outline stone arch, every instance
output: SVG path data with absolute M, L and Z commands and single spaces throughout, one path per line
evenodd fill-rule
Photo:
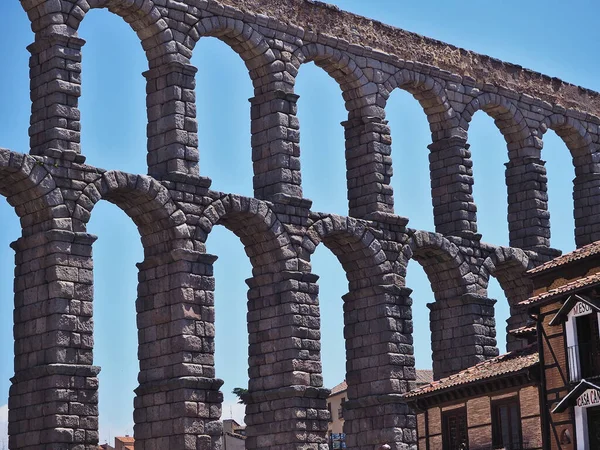
M 172 199 L 167 189 L 153 178 L 142 175 L 133 175 L 118 171 L 107 171 L 87 186 L 77 200 L 74 209 L 75 226 L 77 231 L 84 231 L 92 213 L 94 207 L 102 198 L 116 205 L 121 209 L 132 219 L 139 229 L 146 256 L 163 253 L 179 248 L 192 249 L 191 237 L 185 216 Z
M 541 141 L 535 137 L 535 133 L 530 127 L 522 112 L 514 101 L 498 94 L 485 93 L 472 100 L 463 113 L 461 121 L 461 125 L 467 133 L 473 116 L 477 111 L 482 110 L 494 119 L 495 124 L 507 143 L 507 161 L 505 173 L 505 182 L 507 187 L 509 234 L 510 245 L 521 248 L 529 248 L 550 247 L 549 215 L 547 208 L 547 200 L 544 162 L 540 158 Z M 525 189 L 529 190 L 528 196 L 524 197 L 521 193 Z
M 449 101 L 444 87 L 441 83 L 431 76 L 406 69 L 401 69 L 389 77 L 383 84 L 384 89 L 381 90 L 381 94 L 386 104 L 395 89 L 399 88 L 410 93 L 420 104 L 429 121 L 433 141 L 443 138 L 452 136 L 452 132 L 459 124 L 459 117 L 452 107 Z
M 341 50 L 325 45 L 317 43 L 309 43 L 298 49 L 294 52 L 292 60 L 294 64 L 299 71 L 301 65 L 313 62 L 319 67 L 326 71 L 339 85 L 346 101 L 346 107 L 348 111 L 356 110 L 358 106 L 366 106 L 366 104 L 361 104 L 360 99 L 362 95 L 376 94 L 377 90 L 375 84 L 369 81 L 362 69 L 356 62 L 352 56 Z
M 430 76 L 409 69 L 401 69 L 390 75 L 386 81 L 380 85 L 380 96 L 385 107 L 394 90 L 400 89 L 409 93 L 420 105 L 429 123 L 432 142 L 428 147 L 430 151 L 429 155 L 432 202 L 437 231 L 450 234 L 456 231 L 456 227 L 460 227 L 460 221 L 443 218 L 448 216 L 448 211 L 459 208 L 466 209 L 465 216 L 474 215 L 475 207 L 469 192 L 465 192 L 457 203 L 458 195 L 448 195 L 448 192 L 458 192 L 470 189 L 470 183 L 464 180 L 471 176 L 469 162 L 457 162 L 458 159 L 466 160 L 461 139 L 464 133 L 459 128 L 460 117 L 454 110 L 450 103 L 443 83 Z M 452 158 L 452 166 L 444 163 L 445 158 Z M 392 142 L 390 128 L 386 141 Z M 393 159 L 394 155 L 392 143 L 390 150 Z M 452 176 L 453 171 L 457 172 L 457 176 Z M 451 204 L 454 200 L 456 206 Z M 465 208 L 465 203 L 470 205 Z
M 480 273 L 485 289 L 491 275 L 495 277 L 498 281 L 506 296 L 510 304 L 511 308 L 517 305 L 521 301 L 527 299 L 530 295 L 532 291 L 532 285 L 529 279 L 525 274 L 532 266 L 528 255 L 521 249 L 509 247 L 497 247 L 484 261 Z
M 368 222 L 334 215 L 315 217 L 316 221 L 308 228 L 300 246 L 299 253 L 302 260 L 307 262 L 321 242 L 335 254 L 345 271 L 349 284 L 349 292 L 343 296 L 343 309 L 347 391 L 348 402 L 344 405 L 344 428 L 349 446 L 353 448 L 360 436 L 358 423 L 364 423 L 369 399 L 406 392 L 414 378 L 414 361 L 410 338 L 411 331 L 409 290 L 402 288 L 381 244 L 369 228 Z M 384 414 L 397 418 L 407 414 L 406 410 L 389 408 Z
M 397 271 L 404 280 L 410 259 L 417 261 L 423 268 L 430 282 L 436 300 L 443 300 L 447 298 L 459 296 L 465 293 L 478 293 L 474 277 L 471 277 L 468 263 L 463 260 L 458 247 L 441 234 L 423 231 L 414 231 L 402 248 L 396 263 Z
M 581 121 L 574 118 L 560 114 L 552 114 L 544 119 L 539 129 L 541 138 L 551 128 L 563 141 L 571 153 L 576 169 L 581 165 L 587 163 L 595 162 L 594 154 L 595 150 L 593 147 L 593 138 Z
M 518 307 L 518 303 L 527 299 L 533 291 L 533 285 L 526 273 L 532 267 L 532 263 L 526 253 L 521 249 L 509 247 L 497 247 L 485 260 L 481 268 L 480 275 L 486 289 L 491 275 L 496 278 L 505 295 L 510 307 L 510 316 L 507 322 L 507 350 L 511 351 L 526 345 L 526 342 L 515 338 L 509 331 L 527 325 L 529 317 L 526 311 Z
M 48 23 L 52 23 L 55 25 L 64 25 L 65 21 L 65 17 L 62 12 L 60 1 L 54 3 L 52 9 L 43 4 L 47 2 L 47 0 L 34 0 L 26 2 L 19 2 L 27 14 L 32 26 L 32 31 L 36 32 L 40 31 Z M 52 16 L 49 20 L 45 18 L 46 14 Z M 42 15 L 41 11 L 45 12 Z M 41 20 L 43 18 L 46 20 Z
M 203 247 L 215 225 L 222 225 L 239 238 L 252 265 L 252 277 L 245 281 L 249 287 L 247 309 L 248 339 L 248 395 L 246 399 L 246 414 L 250 435 L 254 435 L 265 420 L 260 407 L 263 391 L 282 386 L 284 376 L 279 377 L 269 376 L 292 370 L 308 370 L 300 366 L 305 362 L 300 360 L 315 351 L 310 339 L 301 343 L 295 340 L 297 323 L 306 313 L 295 307 L 300 300 L 289 292 L 292 284 L 301 291 L 300 280 L 310 283 L 310 277 L 304 279 L 302 273 L 298 271 L 298 260 L 290 238 L 268 203 L 256 199 L 230 194 L 211 192 L 212 199 L 199 216 L 195 230 L 194 237 Z M 310 297 L 310 289 L 306 288 L 298 297 Z M 264 358 L 264 348 L 269 348 L 273 357 Z M 206 321 L 214 328 L 214 317 Z M 214 354 L 214 346 L 209 352 L 211 362 Z M 280 356 L 284 351 L 286 355 L 284 362 Z M 220 281 L 214 280 L 211 290 Z
M 204 245 L 215 224 L 221 224 L 234 233 L 243 243 L 245 250 L 253 265 L 253 273 L 255 277 L 262 275 L 280 271 L 298 270 L 297 257 L 289 236 L 281 223 L 266 202 L 255 199 L 229 194 L 215 199 L 203 210 L 195 230 L 194 238 Z
M 575 221 L 575 240 L 578 247 L 582 246 L 600 239 L 600 218 L 596 212 L 600 202 L 596 194 L 597 187 L 600 182 L 600 173 L 598 164 L 600 160 L 600 153 L 595 139 L 582 121 L 567 115 L 559 114 L 553 114 L 545 118 L 540 127 L 539 132 L 540 138 L 551 128 L 565 144 L 571 153 L 575 174 L 573 182 L 574 215 Z
M 15 210 L 20 219 L 24 236 L 49 229 L 51 219 L 62 219 L 54 224 L 53 228 L 61 228 L 71 231 L 72 223 L 65 215 L 62 191 L 57 187 L 50 171 L 42 159 L 18 153 L 5 149 L 0 149 L 0 194 L 6 197 L 8 202 Z
M 299 256 L 305 261 L 309 261 L 317 246 L 322 243 L 335 254 L 345 271 L 351 291 L 381 285 L 390 285 L 397 284 L 392 265 L 388 260 L 381 244 L 369 230 L 365 222 L 353 218 L 334 215 L 329 215 L 318 220 L 309 227 L 303 239 L 299 249 Z
M 255 96 L 250 99 L 251 109 L 252 151 L 255 156 L 253 160 L 254 179 L 253 184 L 255 198 L 270 200 L 280 193 L 301 197 L 299 167 L 297 152 L 294 147 L 298 145 L 297 126 L 293 126 L 296 109 L 296 98 L 292 93 L 292 82 L 295 72 L 289 73 L 291 67 L 287 62 L 288 56 L 284 55 L 283 48 L 278 48 L 272 39 L 267 40 L 256 28 L 240 20 L 221 16 L 213 16 L 198 19 L 190 28 L 185 40 L 187 46 L 193 51 L 198 41 L 204 37 L 215 37 L 226 44 L 241 57 L 247 67 L 254 89 Z M 283 163 L 282 157 L 284 153 L 288 159 Z
M 257 95 L 263 92 L 261 78 L 265 76 L 285 70 L 284 66 L 275 55 L 269 44 L 263 35 L 250 25 L 240 20 L 221 16 L 213 16 L 200 19 L 191 27 L 185 40 L 185 44 L 191 53 L 201 38 L 206 37 L 215 37 L 225 43 L 241 57 L 247 67 Z
M 492 93 L 484 93 L 471 101 L 466 107 L 462 115 L 461 125 L 467 132 L 472 118 L 477 111 L 481 110 L 493 118 L 496 125 L 508 144 L 510 151 L 514 148 L 535 146 L 531 131 L 523 114 L 514 102 L 500 95 Z
M 189 55 L 176 40 L 177 34 L 168 26 L 159 8 L 150 0 L 58 0 L 52 4 L 57 6 L 57 11 L 47 12 L 60 17 L 61 26 L 50 26 L 56 18 L 40 20 L 40 27 L 36 31 L 36 40 L 29 48 L 32 54 L 31 65 L 35 68 L 31 72 L 32 97 L 33 103 L 30 136 L 32 154 L 63 158 L 81 163 L 86 159 L 80 153 L 80 114 L 78 103 L 81 92 L 81 50 L 85 42 L 77 36 L 77 31 L 83 19 L 90 9 L 105 8 L 127 21 L 140 39 L 148 61 L 147 84 L 149 173 L 159 179 L 173 172 L 198 175 L 197 137 L 195 133 L 195 108 L 189 108 L 175 120 L 172 111 L 182 112 L 174 106 L 184 98 L 191 98 L 194 87 L 193 68 L 189 68 Z M 47 70 L 42 68 L 53 58 L 63 59 L 60 69 L 53 71 L 49 80 Z M 50 107 L 47 112 L 43 105 L 53 105 L 52 95 L 58 94 L 67 96 L 61 108 Z M 67 121 L 66 130 L 57 124 Z M 169 89 L 175 90 L 174 95 L 169 95 Z M 53 89 L 45 88 L 49 83 Z M 169 145 L 164 145 L 165 140 L 169 141 Z M 52 61 L 53 67 L 59 63 Z
M 345 128 L 347 183 L 350 216 L 367 218 L 370 213 L 381 211 L 393 213 L 393 204 L 392 191 L 389 185 L 392 172 L 389 141 L 389 130 L 385 121 L 385 112 L 379 100 L 379 88 L 377 84 L 369 80 L 362 68 L 350 55 L 341 50 L 319 43 L 309 43 L 295 51 L 291 63 L 299 69 L 302 64 L 313 62 L 334 78 L 340 87 L 349 119 L 341 124 Z
M 496 345 L 493 301 L 485 297 L 482 288 L 478 285 L 477 274 L 473 274 L 468 261 L 462 257 L 457 246 L 439 234 L 420 231 L 416 231 L 410 237 L 398 259 L 400 270 L 405 270 L 409 259 L 414 259 L 420 263 L 428 277 L 435 297 L 435 302 L 428 304 L 430 315 L 431 343 L 433 362 L 434 380 L 444 377 L 498 354 Z
M 152 0 L 142 0 L 134 2 L 127 0 L 70 0 L 71 5 L 66 23 L 77 31 L 82 21 L 90 9 L 100 9 L 105 8 L 124 19 L 138 35 L 150 62 L 159 57 L 163 57 L 168 54 L 176 54 L 181 48 L 175 41 L 173 35 L 159 10 L 154 4 Z M 185 58 L 179 58 L 181 63 L 189 62 Z

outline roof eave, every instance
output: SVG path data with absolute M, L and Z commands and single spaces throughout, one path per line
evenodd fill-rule
M 406 398 L 407 403 L 415 402 L 415 403 L 421 400 L 428 400 L 437 397 L 439 397 L 450 392 L 465 389 L 495 384 L 503 378 L 514 377 L 521 375 L 528 375 L 528 379 L 532 369 L 539 365 L 539 361 L 537 361 L 530 366 L 525 367 L 519 370 L 511 372 L 507 372 L 487 378 L 450 386 L 425 393 L 412 396 Z M 471 395 L 462 394 L 457 396 L 457 398 L 463 398 Z

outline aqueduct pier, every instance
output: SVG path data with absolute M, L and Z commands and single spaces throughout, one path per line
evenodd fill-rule
M 30 63 L 32 108 L 29 155 L 0 150 L 0 189 L 20 218 L 23 236 L 12 245 L 16 253 L 15 308 L 15 372 L 9 396 L 10 450 L 97 449 L 98 437 L 98 367 L 93 365 L 93 237 L 85 229 L 97 202 L 107 200 L 122 208 L 138 227 L 146 258 L 139 265 L 137 315 L 140 372 L 134 410 L 136 450 L 220 449 L 221 381 L 214 377 L 214 256 L 205 253 L 205 242 L 215 224 L 224 225 L 242 240 L 254 271 L 248 282 L 249 393 L 246 419 L 249 449 L 326 449 L 327 410 L 321 368 L 317 275 L 311 273 L 311 256 L 320 243 L 336 254 L 346 272 L 349 286 L 344 302 L 348 395 L 345 414 L 348 449 L 373 450 L 388 442 L 395 450 L 416 448 L 415 416 L 398 398 L 414 381 L 411 298 L 404 281 L 407 264 L 413 258 L 425 268 L 435 294 L 430 316 L 435 377 L 451 374 L 497 354 L 494 302 L 486 296 L 489 277 L 497 278 L 512 306 L 527 297 L 532 289 L 522 273 L 558 254 L 551 246 L 545 169 L 541 154 L 544 134 L 551 128 L 562 138 L 572 155 L 575 172 L 573 188 L 576 245 L 581 246 L 600 238 L 599 94 L 563 81 L 306 0 L 21 0 L 35 34 Z M 91 8 L 106 8 L 125 19 L 139 36 L 147 56 L 148 176 L 106 171 L 85 164 L 85 152 L 80 147 L 81 54 L 84 43 L 77 30 Z M 195 68 L 189 63 L 197 42 L 208 35 L 227 43 L 245 62 L 255 90 L 251 105 L 254 199 L 210 190 L 210 175 L 200 170 L 196 116 Z M 345 127 L 348 199 L 348 218 L 314 211 L 302 191 L 295 78 L 301 65 L 312 61 L 338 81 L 349 114 Z M 422 107 L 431 125 L 430 168 L 435 230 L 415 231 L 393 206 L 390 129 L 385 119 L 386 100 L 396 88 L 410 92 Z M 479 109 L 492 116 L 508 147 L 506 175 L 510 248 L 481 243 L 472 193 L 473 178 L 468 140 L 470 119 Z M 527 317 L 514 308 L 507 328 L 520 327 Z M 509 337 L 509 350 L 521 343 Z

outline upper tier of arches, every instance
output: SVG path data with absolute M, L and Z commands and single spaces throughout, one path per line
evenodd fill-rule
M 470 186 L 473 182 L 468 140 L 471 118 L 479 109 L 491 116 L 507 144 L 509 209 L 547 221 L 546 205 L 521 202 L 510 195 L 511 189 L 522 189 L 524 185 L 514 174 L 532 170 L 540 172 L 539 183 L 544 184 L 542 169 L 531 164 L 540 161 L 544 132 L 554 129 L 571 152 L 577 177 L 574 183 L 577 244 L 583 245 L 598 234 L 600 226 L 588 211 L 592 199 L 589 191 L 600 171 L 597 162 L 599 118 L 533 98 L 524 94 L 441 71 L 433 67 L 380 54 L 315 33 L 298 36 L 279 31 L 275 21 L 258 19 L 230 7 L 224 8 L 216 2 L 165 7 L 148 0 L 58 0 L 51 4 L 38 0 L 21 2 L 29 17 L 37 39 L 32 48 L 32 125 L 30 129 L 32 153 L 81 161 L 77 101 L 81 91 L 78 73 L 82 67 L 71 64 L 73 73 L 43 72 L 49 47 L 57 50 L 53 58 L 80 61 L 83 43 L 77 36 L 77 29 L 92 8 L 106 8 L 127 21 L 139 38 L 148 60 L 148 173 L 159 180 L 211 174 L 199 173 L 197 127 L 195 113 L 195 68 L 189 64 L 197 42 L 204 37 L 216 37 L 232 48 L 244 61 L 256 92 L 252 102 L 252 145 L 255 198 L 277 202 L 282 196 L 302 198 L 295 78 L 301 65 L 312 62 L 323 69 L 338 83 L 349 116 L 344 124 L 346 139 L 347 183 L 350 216 L 365 218 L 378 213 L 393 213 L 391 137 L 385 111 L 388 98 L 395 89 L 406 90 L 418 101 L 426 116 L 431 130 L 430 169 L 436 231 L 450 236 L 477 232 L 477 220 Z M 530 228 L 510 244 L 522 248 L 549 247 L 549 235 Z M 56 94 L 65 94 L 67 103 L 39 109 L 39 105 L 55 102 Z M 510 231 L 523 225 L 515 220 Z

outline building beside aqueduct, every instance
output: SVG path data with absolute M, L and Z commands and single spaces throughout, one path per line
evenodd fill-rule
M 16 255 L 15 306 L 15 373 L 10 391 L 10 450 L 92 449 L 98 446 L 98 367 L 93 365 L 93 236 L 85 230 L 97 202 L 107 199 L 125 211 L 138 227 L 146 256 L 139 266 L 137 310 L 140 370 L 134 411 L 136 450 L 218 449 L 222 395 L 214 367 L 214 256 L 205 252 L 205 243 L 215 224 L 225 226 L 241 239 L 254 271 L 248 283 L 249 403 L 246 416 L 248 449 L 326 449 L 327 411 L 321 369 L 317 276 L 311 272 L 311 256 L 320 243 L 337 255 L 347 275 L 349 288 L 344 300 L 348 395 L 345 413 L 348 449 L 372 450 L 387 442 L 395 449 L 416 448 L 416 418 L 399 398 L 415 380 L 410 289 L 405 284 L 406 265 L 412 258 L 424 267 L 436 297 L 430 307 L 434 374 L 437 379 L 497 355 L 494 302 L 486 296 L 489 277 L 496 277 L 512 307 L 527 298 L 533 289 L 523 272 L 559 254 L 551 248 L 544 162 L 541 157 L 544 134 L 551 128 L 562 138 L 572 154 L 576 175 L 573 188 L 577 246 L 600 239 L 599 95 L 578 86 L 306 0 L 21 0 L 36 37 L 30 48 L 31 100 L 30 155 L 0 150 L 0 191 L 19 215 L 23 234 L 13 245 Z M 85 42 L 78 37 L 78 28 L 91 8 L 106 8 L 125 19 L 137 33 L 147 54 L 148 176 L 105 170 L 85 165 L 85 149 L 80 148 L 81 53 Z M 204 36 L 217 37 L 237 52 L 246 64 L 255 90 L 251 105 L 254 199 L 210 190 L 210 176 L 199 168 L 194 67 L 189 63 L 196 44 Z M 313 211 L 302 191 L 295 78 L 301 65 L 312 61 L 338 81 L 349 114 L 345 127 L 348 199 L 348 217 Z M 435 231 L 414 230 L 394 209 L 391 176 L 391 136 L 385 117 L 386 100 L 395 89 L 408 90 L 421 105 L 431 125 L 430 165 Z M 471 117 L 480 109 L 492 117 L 507 143 L 509 159 L 506 170 L 510 248 L 483 244 L 478 233 L 468 136 Z M 513 307 L 508 329 L 522 327 L 527 316 Z M 522 345 L 509 335 L 508 350 Z

